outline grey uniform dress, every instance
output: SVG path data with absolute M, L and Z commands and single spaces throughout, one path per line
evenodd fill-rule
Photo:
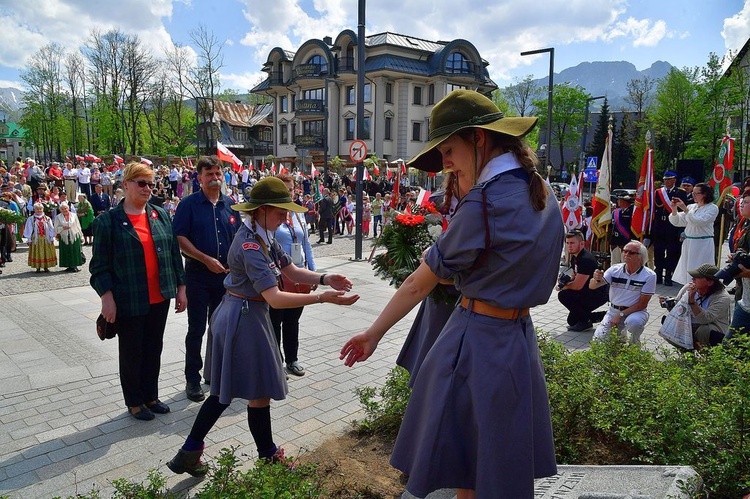
M 409 476 L 407 490 L 420 498 L 439 488 L 474 488 L 477 497 L 520 499 L 533 497 L 533 478 L 555 475 L 556 469 L 551 421 L 545 380 L 533 324 L 529 316 L 513 320 L 499 319 L 470 312 L 458 305 L 426 356 L 414 382 L 413 390 L 390 462 Z M 564 235 L 561 213 L 550 189 L 545 210 L 535 212 L 529 202 L 528 175 L 519 168 L 496 176 L 472 189 L 462 201 L 447 230 L 426 254 L 425 261 L 439 278 L 452 278 L 463 296 L 503 308 L 526 308 L 546 303 L 555 284 Z
M 211 394 L 219 397 L 220 404 L 229 404 L 233 398 L 252 400 L 266 398 L 281 400 L 289 393 L 280 353 L 275 338 L 266 302 L 244 299 L 227 293 L 212 316 L 210 325 L 213 336 L 213 361 L 211 371 Z M 257 235 L 243 224 L 234 238 L 228 254 L 229 273 L 225 279 L 224 286 L 230 292 L 251 298 L 260 297 L 262 291 L 277 285 L 277 277 L 281 269 L 292 262 L 275 241 L 268 245 L 268 255 L 264 250 Z

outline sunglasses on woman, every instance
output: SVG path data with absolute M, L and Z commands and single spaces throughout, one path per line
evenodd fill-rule
M 150 182 L 142 180 L 134 181 L 136 180 L 131 180 L 131 182 L 135 183 L 140 188 L 144 188 L 148 186 L 151 189 L 155 188 L 156 184 L 154 182 Z

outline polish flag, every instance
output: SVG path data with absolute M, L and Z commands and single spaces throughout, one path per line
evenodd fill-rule
M 315 166 L 313 162 L 311 162 L 311 178 L 313 178 L 314 179 L 318 174 L 317 168 Z
M 380 172 L 378 163 L 373 163 L 373 172 L 376 177 L 380 175 Z
M 429 202 L 430 197 L 431 195 L 431 191 L 426 190 L 420 187 L 419 193 L 417 197 L 416 204 L 420 206 L 426 206 Z
M 193 166 L 192 161 L 190 157 L 186 157 L 187 167 L 191 169 L 193 169 Z
M 393 173 L 390 168 L 387 168 L 387 179 L 390 181 L 392 179 L 393 175 Z
M 363 180 L 370 181 L 372 180 L 371 176 L 368 169 L 366 167 L 364 168 L 363 169 Z
M 274 162 L 272 160 L 271 170 L 271 174 L 275 176 L 276 174 L 276 167 Z
M 251 163 L 247 166 L 249 166 L 249 171 L 254 171 L 254 167 L 253 163 Z
M 288 174 L 288 170 L 285 166 L 281 165 L 280 171 L 280 175 L 283 175 Z
M 224 145 L 221 142 L 217 141 L 217 155 L 220 160 L 232 163 L 234 171 L 240 171 L 243 164 L 241 160 Z
M 82 162 L 84 161 L 84 157 L 77 155 L 75 155 L 75 161 L 78 162 Z
M 401 173 L 402 175 L 406 175 L 407 173 L 407 169 L 405 165 L 406 164 L 402 162 L 400 167 L 401 169 Z
M 264 161 L 263 159 L 260 167 L 261 172 L 266 170 L 266 166 Z
M 149 160 L 146 158 L 141 157 L 140 159 L 140 163 L 145 164 L 151 166 L 153 166 L 153 162 Z
M 116 154 L 115 155 L 114 153 L 113 158 L 118 164 L 123 164 L 124 162 L 123 158 Z

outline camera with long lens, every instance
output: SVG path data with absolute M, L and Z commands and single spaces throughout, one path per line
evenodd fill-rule
M 721 280 L 725 285 L 729 283 L 743 270 L 739 268 L 740 264 L 746 268 L 750 268 L 750 254 L 741 250 L 734 253 L 732 257 L 732 261 L 718 272 L 715 274 L 715 278 Z

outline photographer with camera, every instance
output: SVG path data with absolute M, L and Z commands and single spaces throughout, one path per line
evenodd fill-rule
M 604 312 L 591 313 L 596 309 L 608 301 L 608 289 L 606 285 L 596 289 L 589 288 L 589 282 L 598 266 L 596 259 L 590 252 L 585 249 L 584 235 L 578 230 L 572 230 L 566 234 L 566 248 L 569 255 L 569 267 L 559 275 L 557 288 L 559 302 L 569 310 L 567 319 L 570 331 L 579 332 L 592 328 L 593 322 L 601 320 L 604 316 Z
M 625 341 L 628 331 L 631 335 L 631 343 L 640 343 L 640 337 L 649 318 L 647 306 L 656 289 L 656 273 L 644 265 L 648 259 L 648 252 L 645 246 L 637 241 L 630 241 L 622 250 L 624 263 L 613 265 L 604 272 L 599 269 L 595 270 L 592 278 L 589 283 L 590 289 L 596 289 L 609 284 L 609 295 L 610 307 L 594 333 L 594 340 L 602 341 L 607 337 L 613 327 L 618 329 L 620 337 Z
M 702 264 L 697 269 L 687 271 L 692 278 L 691 282 L 682 287 L 674 298 L 659 296 L 660 306 L 670 311 L 687 294 L 691 318 L 693 341 L 696 349 L 707 346 L 714 346 L 722 342 L 729 330 L 730 324 L 731 299 L 724 286 L 717 277 L 719 268 L 711 264 Z
M 717 273 L 717 278 L 721 279 L 732 278 L 736 280 L 735 297 L 736 301 L 730 329 L 724 339 L 729 339 L 736 333 L 747 334 L 750 330 L 750 266 L 747 261 L 750 250 L 750 209 L 750 190 L 745 190 L 741 196 L 739 207 L 742 219 L 739 225 L 734 230 L 734 253 L 730 256 L 731 264 Z

